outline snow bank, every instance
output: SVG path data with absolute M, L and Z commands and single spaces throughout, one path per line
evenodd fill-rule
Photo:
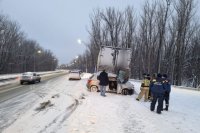
M 90 73 L 83 73 L 82 77 L 80 78 L 83 79 L 87 79 L 91 77 L 93 75 Z

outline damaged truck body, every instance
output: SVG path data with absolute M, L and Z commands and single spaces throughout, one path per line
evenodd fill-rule
M 109 80 L 109 84 L 106 89 L 107 92 L 112 92 L 125 95 L 130 95 L 134 93 L 134 86 L 127 81 L 129 80 L 130 68 L 131 56 L 132 52 L 130 48 L 114 48 L 110 46 L 101 46 L 98 57 L 97 64 L 97 73 L 94 74 L 88 81 L 87 86 L 90 92 L 91 91 L 99 91 L 99 85 L 98 87 L 99 80 L 98 82 L 97 77 L 104 68 L 108 74 Z

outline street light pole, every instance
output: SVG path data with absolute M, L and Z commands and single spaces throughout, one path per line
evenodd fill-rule
M 34 73 L 35 71 L 35 54 L 33 55 L 34 59 Z
M 77 40 L 78 44 L 84 44 L 87 50 L 87 44 L 83 41 L 80 39 Z M 87 67 L 88 64 L 87 55 L 85 55 L 86 63 L 86 74 L 88 70 Z
M 86 74 L 87 72 L 87 54 L 86 56 Z
M 4 30 L 0 30 L 1 41 L 0 39 L 1 42 L 0 43 L 4 43 L 4 39 L 3 34 L 4 34 Z
M 52 61 L 51 68 L 52 72 L 54 70 L 54 66 L 53 66 L 57 59 L 55 57 Z
M 34 73 L 36 70 L 36 58 L 35 60 L 36 53 L 34 53 L 33 57 L 34 55 Z M 42 52 L 39 50 L 36 52 L 39 54 Z

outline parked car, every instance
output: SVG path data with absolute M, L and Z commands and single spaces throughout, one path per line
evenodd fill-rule
M 119 84 L 117 80 L 117 75 L 112 73 L 108 73 L 109 83 L 110 84 L 106 87 L 106 91 L 109 92 L 120 94 L 127 95 L 132 95 L 134 92 L 134 85 L 133 85 L 129 82 L 124 83 L 126 84 Z M 99 80 L 97 78 L 100 73 L 100 72 L 93 74 L 88 80 L 86 85 L 89 91 L 93 92 L 97 92 L 100 91 L 99 84 Z
M 69 74 L 69 80 L 80 80 L 81 78 L 81 73 L 78 71 L 71 71 Z
M 99 91 L 99 80 L 96 78 L 99 76 L 100 72 L 93 74 L 88 80 L 88 81 L 86 85 L 89 91 L 93 91 L 95 92 Z M 117 76 L 115 74 L 109 73 L 108 72 L 109 83 L 107 91 L 113 92 L 112 91 L 116 92 L 117 90 Z
M 41 79 L 40 75 L 35 73 L 36 72 L 27 72 L 23 73 L 20 79 L 20 84 L 26 83 L 24 82 L 31 83 L 40 82 L 41 80 Z
M 88 80 L 86 85 L 89 91 L 95 92 L 99 91 L 99 80 L 97 79 L 98 73 L 96 73 L 92 75 Z

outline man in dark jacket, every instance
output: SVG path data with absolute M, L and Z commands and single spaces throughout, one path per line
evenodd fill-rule
M 155 72 L 150 79 L 150 84 L 153 84 L 156 80 L 157 74 Z M 153 95 L 151 91 L 151 88 L 149 88 L 149 94 L 148 98 L 151 102 L 153 98 Z
M 99 84 L 100 88 L 100 92 L 101 96 L 107 96 L 105 95 L 106 89 L 106 87 L 109 83 L 108 74 L 104 71 L 106 70 L 103 70 L 98 77 L 99 82 L 100 80 Z
M 152 99 L 150 110 L 153 111 L 154 111 L 157 100 L 158 100 L 157 113 L 160 114 L 161 114 L 162 109 L 163 107 L 163 103 L 164 89 L 162 81 L 162 76 L 161 74 L 157 74 L 157 76 L 156 81 L 151 83 L 150 86 L 151 91 L 153 95 L 153 101 Z
M 169 104 L 169 100 L 171 89 L 171 85 L 168 79 L 167 80 L 167 75 L 165 74 L 164 73 L 162 79 L 163 77 L 163 86 L 165 91 L 164 94 L 165 107 L 164 110 L 168 111 Z

